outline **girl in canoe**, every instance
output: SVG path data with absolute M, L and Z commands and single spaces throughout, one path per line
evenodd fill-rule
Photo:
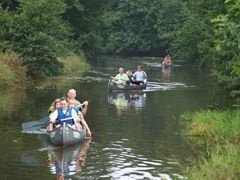
M 51 116 L 56 109 L 61 107 L 61 102 L 59 98 L 58 98 L 56 99 L 55 99 L 53 103 L 51 105 L 48 111 L 49 113 L 49 117 L 51 117 Z

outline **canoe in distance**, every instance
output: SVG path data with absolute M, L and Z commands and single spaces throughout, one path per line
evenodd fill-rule
M 86 135 L 86 130 L 84 129 L 80 131 L 74 129 L 70 126 L 65 123 L 64 122 L 63 126 L 56 128 L 52 131 L 49 131 L 49 139 L 52 144 L 62 146 L 66 146 L 70 145 L 75 144 L 85 139 Z
M 108 85 L 108 89 L 111 91 L 135 91 L 142 90 L 146 89 L 147 85 L 147 83 L 145 83 L 141 85 L 127 85 L 117 84 L 110 81 L 112 80 L 109 80 Z
M 169 64 L 162 64 L 163 69 L 164 68 L 168 68 L 173 66 L 173 64 L 171 63 Z

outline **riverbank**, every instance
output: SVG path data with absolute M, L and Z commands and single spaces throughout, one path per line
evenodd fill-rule
M 26 72 L 26 68 L 21 65 L 21 61 L 17 54 L 13 53 L 7 53 L 9 54 L 1 53 L 0 54 L 0 88 L 18 87 L 22 87 L 26 85 L 27 77 Z
M 41 82 L 46 81 L 50 79 L 52 79 L 52 77 L 42 76 L 35 77 L 34 82 L 36 83 L 33 83 L 33 79 L 31 77 L 27 76 L 27 68 L 23 66 L 22 67 L 21 60 L 17 54 L 13 53 L 0 53 L 0 87 L 1 89 L 12 88 L 24 88 L 28 86 L 33 86 L 40 81 Z M 80 76 L 91 67 L 88 63 L 84 55 L 80 55 L 82 56 L 70 56 L 63 58 L 58 58 L 58 61 L 63 64 L 63 68 L 61 74 L 57 77 L 65 77 Z
M 194 113 L 190 113 L 183 115 L 183 119 L 185 120 L 186 124 L 186 128 L 184 133 L 190 137 L 194 137 L 193 143 L 197 144 L 199 142 L 204 139 L 205 144 L 207 147 L 205 155 L 198 163 L 187 169 L 186 175 L 191 179 L 237 179 L 240 174 L 240 169 L 238 168 L 240 161 L 239 154 L 240 156 L 240 147 L 239 143 L 240 139 L 240 110 L 236 110 L 214 111 L 207 110 L 203 111 Z

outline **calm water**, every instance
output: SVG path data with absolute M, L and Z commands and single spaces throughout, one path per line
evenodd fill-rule
M 208 73 L 197 70 L 190 66 L 185 65 L 176 66 L 170 69 L 162 70 L 156 59 L 118 58 L 102 57 L 91 61 L 92 69 L 81 77 L 65 77 L 39 83 L 36 88 L 26 90 L 2 91 L 0 101 L 0 125 L 0 155 L 0 179 L 60 179 L 63 171 L 66 179 L 159 179 L 163 178 L 170 179 L 180 179 L 184 177 L 183 171 L 193 160 L 197 158 L 198 150 L 193 148 L 181 134 L 182 126 L 180 115 L 185 112 L 194 111 L 210 107 L 227 108 L 231 103 L 220 88 L 208 77 Z M 89 100 L 90 104 L 86 119 L 92 130 L 93 138 L 81 144 L 64 149 L 46 144 L 41 136 L 21 133 L 21 123 L 39 119 L 45 116 L 49 106 L 54 99 L 65 95 L 69 88 L 76 88 L 80 101 Z M 107 88 L 107 83 L 109 76 L 116 73 L 119 66 L 123 65 L 127 69 L 133 70 L 138 63 L 144 64 L 144 68 L 149 77 L 148 89 L 140 93 L 108 93 Z

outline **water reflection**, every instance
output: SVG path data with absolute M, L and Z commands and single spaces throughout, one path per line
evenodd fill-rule
M 85 164 L 87 157 L 87 153 L 90 146 L 91 140 L 92 139 L 86 139 L 84 143 L 84 144 L 77 145 L 65 148 L 60 148 L 53 150 L 49 150 L 48 153 L 48 165 L 50 168 L 51 173 L 57 176 L 57 179 L 69 179 L 70 177 L 78 172 L 82 171 L 82 169 L 85 165 Z
M 121 116 L 123 111 L 124 112 L 129 110 L 132 108 L 134 108 L 136 110 L 140 110 L 145 106 L 146 102 L 146 93 L 139 92 L 123 92 L 119 93 L 109 93 L 108 96 L 108 103 L 115 106 L 117 110 L 118 115 Z
M 162 67 L 162 77 L 163 81 L 170 81 L 171 72 L 172 68 L 170 67 Z

